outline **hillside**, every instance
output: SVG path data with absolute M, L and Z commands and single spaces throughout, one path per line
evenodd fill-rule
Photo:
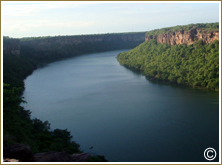
M 219 89 L 219 37 L 214 37 L 219 35 L 219 29 L 215 29 L 219 23 L 209 24 L 211 25 L 205 24 L 206 25 L 201 24 L 202 27 L 212 27 L 207 29 L 205 28 L 201 29 L 199 24 L 180 27 L 164 28 L 165 29 L 156 30 L 146 33 L 146 42 L 143 43 L 129 52 L 120 53 L 117 57 L 118 61 L 123 65 L 128 68 L 138 71 L 145 75 L 149 80 L 154 81 L 161 81 L 188 86 L 191 86 L 197 88 L 205 88 L 218 91 Z M 181 42 L 176 42 L 176 39 L 178 39 L 178 34 L 183 30 L 183 34 L 187 34 L 187 37 L 190 38 L 189 42 L 185 42 L 186 40 L 180 40 Z M 200 35 L 200 31 L 204 31 L 203 38 L 199 37 Z M 194 31 L 198 32 L 195 36 L 193 32 Z M 189 31 L 184 31 L 188 28 Z M 183 38 L 183 35 L 180 36 Z

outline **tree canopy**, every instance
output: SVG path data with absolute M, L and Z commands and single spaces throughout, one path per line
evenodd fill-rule
M 165 43 L 163 44 L 157 43 L 156 40 L 151 40 L 141 44 L 137 47 L 130 51 L 118 54 L 117 58 L 120 63 L 126 67 L 141 72 L 151 80 L 159 80 L 167 82 L 200 88 L 206 88 L 212 90 L 219 91 L 219 43 L 216 39 L 212 44 L 206 44 L 201 40 L 199 40 L 193 44 L 189 45 L 184 44 L 171 46 Z

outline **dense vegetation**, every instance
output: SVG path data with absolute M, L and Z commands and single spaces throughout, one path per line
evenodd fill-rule
M 31 111 L 23 108 L 20 104 L 26 102 L 20 96 L 23 88 L 21 86 L 20 88 L 14 87 L 10 87 L 10 85 L 4 83 L 3 94 L 3 143 L 4 147 L 7 147 L 14 143 L 21 143 L 29 145 L 32 152 L 33 153 L 45 152 L 54 151 L 60 152 L 61 151 L 65 151 L 69 154 L 78 153 L 83 152 L 78 149 L 80 145 L 73 141 L 70 132 L 66 129 L 63 130 L 59 129 L 51 130 L 49 121 L 42 121 L 36 118 L 33 119 L 31 116 Z M 94 156 L 91 156 L 89 160 L 90 161 L 98 162 L 102 162 L 107 161 L 104 156 L 98 155 Z
M 50 123 L 47 121 L 43 122 L 38 119 L 31 119 L 31 113 L 29 110 L 25 110 L 20 104 L 24 101 L 19 95 L 21 89 L 14 87 L 11 89 L 6 88 L 10 85 L 4 84 L 3 97 L 3 115 L 4 119 L 3 122 L 3 126 L 4 132 L 3 130 L 4 146 L 9 145 L 15 142 L 22 143 L 30 145 L 32 153 L 52 151 L 66 151 L 71 154 L 80 152 L 79 148 L 79 144 L 78 144 L 73 141 L 71 141 L 72 137 L 69 132 L 65 129 L 65 130 L 56 129 L 52 131 L 50 129 Z
M 24 83 L 23 81 L 26 77 L 27 76 L 31 74 L 34 69 L 36 69 L 37 65 L 37 61 L 34 60 L 34 59 L 27 55 L 17 56 L 9 54 L 3 56 L 3 82 L 9 84 L 10 84 L 11 87 L 24 87 Z
M 148 36 L 152 36 L 160 34 L 168 34 L 172 32 L 180 31 L 181 30 L 188 31 L 193 30 L 199 28 L 208 32 L 211 31 L 219 30 L 219 22 L 215 23 L 204 23 L 192 24 L 180 26 L 181 25 L 172 27 L 157 29 L 147 32 L 146 33 L 145 35 L 148 37 Z
M 68 154 L 79 153 L 83 152 L 79 150 L 80 145 L 73 141 L 72 142 L 72 137 L 70 133 L 67 129 L 62 130 L 60 129 L 51 130 L 49 121 L 42 121 L 36 118 L 32 119 L 31 117 L 31 113 L 29 110 L 25 110 L 20 104 L 26 102 L 20 96 L 22 88 L 15 88 L 17 87 L 9 88 L 9 84 L 3 84 L 3 126 L 4 131 L 3 132 L 3 143 L 4 147 L 7 147 L 14 143 L 21 143 L 29 145 L 32 153 L 36 153 L 54 151 L 60 152 L 65 150 Z M 102 162 L 107 161 L 104 156 L 97 155 L 90 157 L 89 161 Z
M 216 39 L 212 44 L 204 44 L 202 40 L 199 40 L 192 45 L 188 45 L 184 44 L 171 46 L 167 44 L 161 44 L 156 42 L 156 40 L 151 40 L 143 43 L 134 49 L 127 52 L 121 53 L 117 56 L 119 63 L 133 70 L 140 71 L 151 80 L 159 80 L 167 82 L 200 88 L 205 88 L 218 91 L 219 89 L 219 43 Z

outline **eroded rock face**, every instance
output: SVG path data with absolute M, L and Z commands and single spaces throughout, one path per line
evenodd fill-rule
M 77 154 L 67 155 L 67 153 L 65 152 L 47 152 L 43 153 L 38 153 L 34 155 L 35 161 L 36 162 L 87 162 L 89 160 L 90 154 L 86 153 L 81 153 Z
M 35 162 L 69 162 L 69 159 L 66 153 L 67 152 L 46 152 L 44 153 L 38 153 L 34 155 L 35 159 Z
M 166 43 L 171 45 L 180 44 L 185 44 L 189 45 L 194 43 L 195 40 L 199 40 L 202 39 L 203 41 L 204 42 L 208 44 L 212 43 L 214 40 L 218 40 L 219 42 L 219 31 L 212 31 L 208 32 L 201 29 L 196 29 L 188 32 L 183 30 L 175 32 L 172 32 L 168 34 L 160 34 L 153 36 L 145 36 L 145 41 L 148 41 L 152 39 L 156 39 L 157 41 L 157 43 Z
M 24 144 L 16 143 L 9 146 L 10 147 L 5 147 L 3 148 L 3 152 L 4 162 L 86 162 L 89 160 L 90 156 L 90 154 L 86 153 L 78 153 L 70 155 L 69 155 L 65 152 L 48 152 L 33 154 L 31 151 L 29 146 Z
M 71 162 L 88 162 L 89 158 L 90 158 L 90 154 L 86 153 L 80 153 L 78 154 L 73 154 L 69 156 Z

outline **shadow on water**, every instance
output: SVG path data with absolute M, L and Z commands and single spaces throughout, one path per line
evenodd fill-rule
M 145 76 L 140 70 L 137 70 L 129 68 L 127 66 L 119 64 L 119 65 L 124 67 L 125 69 L 130 71 L 131 72 L 135 75 L 141 77 L 139 76 L 144 76 L 146 80 L 153 84 L 163 86 L 169 86 L 173 88 L 187 89 L 196 91 L 201 92 L 205 92 L 216 93 L 220 94 L 216 91 L 213 91 L 209 89 L 205 88 L 196 88 L 189 86 L 184 85 L 175 83 L 172 83 L 168 81 L 158 80 L 159 79 L 152 80 L 151 81 L 152 77 Z

